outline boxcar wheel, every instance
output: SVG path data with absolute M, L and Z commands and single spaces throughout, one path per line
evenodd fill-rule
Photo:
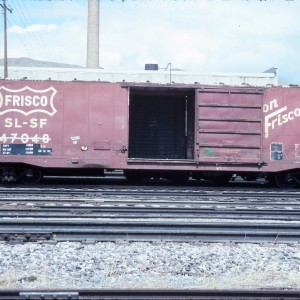
M 167 179 L 171 181 L 176 184 L 183 184 L 188 181 L 190 176 L 190 172 L 180 171 L 179 172 L 173 171 L 175 172 L 171 172 L 166 176 L 166 180 Z
M 294 179 L 292 174 L 290 173 L 280 173 L 275 175 L 275 183 L 278 188 L 292 188 L 296 186 L 297 186 L 297 182 Z
M 230 175 L 226 174 L 227 175 L 215 176 L 210 179 L 212 180 L 214 184 L 219 185 L 224 185 L 228 184 L 228 183 L 230 180 L 232 176 L 230 173 Z
M 24 184 L 33 185 L 39 183 L 42 177 L 42 173 L 40 169 L 36 168 L 27 168 L 23 170 L 23 173 L 20 178 L 20 182 Z
M 138 183 L 142 182 L 144 178 L 142 173 L 137 171 L 126 171 L 125 169 L 124 173 L 124 177 L 125 176 L 127 181 L 131 183 Z
M 17 181 L 17 173 L 14 167 L 5 167 L 0 170 L 0 182 L 3 183 L 12 183 Z

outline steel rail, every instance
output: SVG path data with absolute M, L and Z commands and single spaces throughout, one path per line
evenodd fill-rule
M 217 205 L 219 206 L 224 205 L 229 206 L 227 205 L 260 206 L 285 206 L 292 205 L 299 206 L 300 202 L 300 196 L 298 201 L 294 199 L 292 201 L 288 198 L 275 200 L 272 198 L 267 197 L 258 199 L 244 198 L 234 199 L 223 196 L 217 200 L 213 197 L 198 197 L 197 199 L 179 196 L 170 198 L 162 195 L 160 198 L 152 198 L 147 195 L 140 197 L 130 196 L 132 197 L 119 197 L 115 198 L 109 197 L 86 196 L 85 198 L 76 198 L 68 197 L 70 198 L 58 197 L 42 197 L 37 196 L 31 197 L 26 197 L 24 194 L 24 197 L 10 197 L 0 198 L 0 204 L 13 203 L 41 202 L 42 203 L 52 202 L 57 203 L 83 203 L 110 204 L 133 205 L 140 204 L 151 205 L 155 204 L 159 205 L 163 204 L 170 205 L 174 204 L 175 205 L 211 205 L 209 206 Z
M 3 207 L 0 211 L 0 240 L 21 240 L 32 241 L 41 239 L 68 240 L 91 240 L 95 241 L 110 240 L 150 241 L 155 240 L 221 242 L 225 241 L 250 242 L 300 242 L 300 223 L 296 223 L 299 219 L 299 208 L 300 192 L 294 192 L 287 194 L 280 192 L 263 192 L 262 190 L 251 192 L 236 190 L 231 191 L 198 189 L 191 190 L 165 187 L 161 188 L 114 188 L 96 189 L 90 187 L 82 189 L 50 188 L 45 190 L 22 188 L 16 195 L 14 189 L 1 195 L 0 203 Z M 29 202 L 35 203 L 24 210 L 24 204 Z M 278 201 L 285 198 L 293 201 L 288 203 Z M 242 222 L 228 222 L 239 218 Z M 258 224 L 249 220 L 262 220 Z M 9 195 L 15 196 L 7 200 Z M 210 222 L 209 219 L 218 219 Z
M 55 218 L 71 219 L 82 218 L 88 219 L 101 218 L 116 219 L 120 218 L 133 219 L 176 219 L 180 218 L 187 219 L 216 219 L 248 220 L 291 221 L 300 221 L 300 211 L 282 210 L 249 210 L 231 209 L 225 210 L 203 209 L 193 209 L 155 208 L 151 209 L 137 208 L 103 208 L 81 207 L 74 207 L 66 209 L 65 207 L 47 208 L 43 207 L 39 209 L 0 209 L 0 218 L 44 218 L 48 219 Z
M 170 191 L 163 190 L 159 192 L 160 193 L 155 192 L 156 195 L 152 195 L 152 191 L 145 190 L 139 191 L 134 190 L 134 191 L 119 190 L 111 191 L 102 191 L 100 192 L 95 190 L 94 192 L 85 192 L 82 194 L 86 197 L 95 197 L 93 198 L 102 197 L 102 199 L 104 194 L 108 194 L 107 195 L 106 199 L 110 199 L 113 197 L 117 196 L 117 198 L 127 198 L 131 199 L 131 197 L 126 197 L 126 194 L 133 196 L 137 198 L 143 198 L 147 197 L 153 199 L 160 197 L 170 198 L 170 193 L 173 198 L 178 198 L 182 196 L 186 196 L 191 195 L 189 199 L 195 197 L 199 198 L 200 195 L 202 199 L 209 198 L 213 199 L 222 197 L 231 199 L 230 197 L 232 194 L 225 191 L 218 193 L 209 193 L 205 192 L 197 193 L 189 191 L 184 193 L 180 193 L 176 190 Z M 257 198 L 265 198 L 274 199 L 275 196 L 281 199 L 289 199 L 293 196 L 300 198 L 300 194 L 290 194 L 285 192 L 281 195 L 280 193 L 272 194 L 266 192 L 262 193 L 252 193 L 250 194 L 246 192 L 241 193 L 239 192 L 233 195 L 244 200 L 244 198 L 249 199 L 253 198 L 257 200 Z M 13 195 L 13 196 L 21 194 L 26 195 L 30 194 L 34 197 L 40 199 L 44 199 L 51 198 L 48 196 L 53 194 L 48 192 L 44 190 L 42 194 L 40 194 L 35 191 L 31 191 L 29 192 L 26 190 L 19 193 L 15 190 L 11 190 L 10 193 L 4 194 L 5 198 L 0 195 L 0 199 L 6 199 L 8 195 Z M 71 195 L 65 198 L 61 197 L 59 198 L 66 199 L 74 199 L 73 195 L 72 190 L 66 192 L 66 195 Z M 58 191 L 56 195 L 62 196 L 65 193 Z M 83 195 L 79 194 L 78 197 Z M 15 197 L 11 198 L 15 200 Z
M 214 193 L 216 192 L 211 193 L 200 191 L 194 191 L 184 192 L 175 190 L 173 191 L 165 191 L 147 191 L 141 192 L 142 195 L 146 193 L 149 196 L 162 196 L 160 195 L 169 196 L 179 196 L 200 197 L 198 196 L 207 197 L 225 197 L 223 196 L 235 198 L 237 197 L 240 198 L 254 197 L 257 198 L 265 197 L 276 198 L 300 198 L 300 192 L 294 193 L 281 192 L 263 193 L 259 192 L 259 193 L 239 191 L 240 192 L 233 192 L 225 191 L 221 193 Z M 118 195 L 127 196 L 131 196 L 138 195 L 138 192 L 132 191 L 102 191 L 101 194 L 103 196 L 108 196 L 110 195 L 114 196 Z
M 300 224 L 290 224 L 282 223 L 270 224 L 248 223 L 241 222 L 237 223 L 223 222 L 216 223 L 198 222 L 164 222 L 118 221 L 72 220 L 42 220 L 15 219 L 11 220 L 0 220 L 0 240 L 8 240 L 19 239 L 34 240 L 36 235 L 40 234 L 44 240 L 45 236 L 56 241 L 81 241 L 85 240 L 102 241 L 129 240 L 127 241 L 151 241 L 155 240 L 176 241 L 222 242 L 261 242 L 284 243 L 296 243 L 300 242 Z
M 268 189 L 256 191 L 234 190 L 222 190 L 216 191 L 216 189 L 209 190 L 198 188 L 188 188 L 180 189 L 172 187 L 162 187 L 164 188 L 156 187 L 150 189 L 146 187 L 132 188 L 116 187 L 118 188 L 102 188 L 98 186 L 78 189 L 76 187 L 66 188 L 51 188 L 47 187 L 43 188 L 10 188 L 0 189 L 0 196 L 6 195 L 12 193 L 16 195 L 21 194 L 40 196 L 51 195 L 65 195 L 69 196 L 80 195 L 107 196 L 134 196 L 147 194 L 147 196 L 182 196 L 197 197 L 201 196 L 206 197 L 220 197 L 224 196 L 229 197 L 252 197 L 259 198 L 263 197 L 278 198 L 300 198 L 300 192 L 292 190 L 268 190 Z
M 214 204 L 210 207 L 200 207 L 188 205 L 190 207 L 182 207 L 166 206 L 166 205 L 159 207 L 149 205 L 125 206 L 93 206 L 87 205 L 73 206 L 62 206 L 58 205 L 56 206 L 48 205 L 24 207 L 25 206 L 11 207 L 0 207 L 0 214 L 13 213 L 21 213 L 56 212 L 83 213 L 87 212 L 94 213 L 125 213 L 129 214 L 136 213 L 163 214 L 201 214 L 205 213 L 209 214 L 228 213 L 253 214 L 262 215 L 260 214 L 273 215 L 280 215 L 284 214 L 291 215 L 300 215 L 300 209 L 293 208 L 279 209 L 276 207 L 272 208 L 270 207 L 266 208 L 240 207 L 232 207 L 231 205 L 228 207 L 214 207 Z
M 129 299 L 142 300 L 148 299 L 149 300 L 178 300 L 182 299 L 199 300 L 230 300 L 255 300 L 285 300 L 300 299 L 300 291 L 294 290 L 243 290 L 163 290 L 158 290 L 154 289 L 150 290 L 127 290 L 123 289 L 115 290 L 104 289 L 100 290 L 75 290 L 72 289 L 68 290 L 0 290 L 0 299 L 4 300 L 8 299 L 12 300 L 27 299 L 69 299 L 71 300 L 75 299 L 82 300 L 88 299 L 95 300 L 114 300 L 118 299 L 129 300 Z

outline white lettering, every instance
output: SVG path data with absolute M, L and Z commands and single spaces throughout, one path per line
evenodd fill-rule
M 40 119 L 40 126 L 38 127 L 43 128 L 47 123 L 47 119 Z
M 37 107 L 41 106 L 42 107 L 46 107 L 48 104 L 48 100 L 47 96 L 40 96 L 36 95 L 32 97 L 33 96 L 26 95 L 28 96 L 20 95 L 5 95 L 4 98 L 4 106 L 10 106 L 10 105 L 14 107 L 28 107 L 32 106 Z
M 6 118 L 4 121 L 4 126 L 7 128 L 21 128 L 24 126 L 28 126 L 31 128 L 44 128 L 47 124 L 47 119 L 42 118 L 44 119 L 31 118 L 29 121 L 30 122 L 25 121 L 23 122 L 21 121 L 17 118 Z
M 31 96 L 25 96 L 25 104 L 23 105 L 27 106 L 30 106 L 31 100 Z
M 32 118 L 32 120 L 31 118 L 29 123 L 31 124 L 29 126 L 32 128 L 37 128 L 38 124 L 37 123 L 37 119 L 36 118 Z
M 12 99 L 12 95 L 5 95 L 4 100 L 4 105 L 7 106 L 11 103 Z
M 47 119 L 40 119 L 32 118 L 31 120 L 30 118 L 29 125 L 32 128 L 42 128 L 47 125 Z
M 48 104 L 48 98 L 45 96 L 41 96 L 40 100 L 40 104 L 42 107 L 46 107 Z
M 288 113 L 288 118 L 289 120 L 293 120 L 294 118 L 294 112 L 292 111 Z
M 273 108 L 277 108 L 278 106 L 278 100 L 276 99 L 272 99 L 274 100 L 271 100 L 269 104 L 264 104 L 263 107 L 263 112 L 266 112 L 264 113 L 271 111 L 269 110 L 273 110 Z
M 53 116 L 57 111 L 54 105 L 54 99 L 57 92 L 54 87 L 50 87 L 46 89 L 41 90 L 37 90 L 27 86 L 17 90 L 9 89 L 4 86 L 0 86 L 0 116 L 10 112 L 20 113 L 26 116 L 35 113 L 43 113 L 48 115 Z
M 12 106 L 20 106 L 20 96 L 18 95 L 13 95 L 12 98 L 13 102 L 12 100 Z
M 5 127 L 10 128 L 12 127 L 12 118 L 6 118 L 5 121 Z
M 277 110 L 265 116 L 265 122 L 264 126 L 265 130 L 265 138 L 268 138 L 269 134 L 269 128 L 273 129 L 278 126 L 280 126 L 288 122 L 293 120 L 297 117 L 300 117 L 300 108 L 295 108 L 294 110 L 287 112 L 289 113 L 281 114 L 287 110 L 287 106 L 284 106 L 284 107 Z
M 23 126 L 19 124 L 19 120 L 16 118 L 15 117 L 14 128 L 20 128 Z
M 271 128 L 274 129 L 273 124 L 273 122 L 270 123 L 269 121 L 272 117 L 276 116 L 281 113 L 285 111 L 287 108 L 286 106 L 282 108 L 269 114 L 265 116 L 265 138 L 268 138 L 269 128 L 269 127 L 273 127 Z

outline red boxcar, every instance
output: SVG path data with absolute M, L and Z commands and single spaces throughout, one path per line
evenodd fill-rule
M 191 176 L 197 179 L 211 179 L 217 181 L 227 181 L 234 174 L 240 175 L 247 179 L 254 179 L 258 176 L 267 176 L 279 186 L 291 187 L 299 183 L 300 143 L 300 89 L 296 87 L 247 87 L 188 85 L 178 84 L 143 84 L 91 82 L 20 81 L 0 80 L 0 146 L 0 182 L 21 181 L 25 183 L 37 183 L 43 174 L 90 174 L 103 175 L 104 170 L 122 169 L 129 180 L 139 180 L 152 177 L 161 177 L 177 181 L 185 180 Z

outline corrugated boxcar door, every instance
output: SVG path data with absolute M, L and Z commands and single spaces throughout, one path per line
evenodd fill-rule
M 196 93 L 198 108 L 198 123 L 196 123 L 196 141 L 195 154 L 198 161 L 210 163 L 226 163 L 230 164 L 237 163 L 261 163 L 262 133 L 261 109 L 262 101 L 262 93 L 255 90 L 250 90 L 234 89 L 230 91 L 226 90 L 222 91 L 218 90 L 197 90 Z

